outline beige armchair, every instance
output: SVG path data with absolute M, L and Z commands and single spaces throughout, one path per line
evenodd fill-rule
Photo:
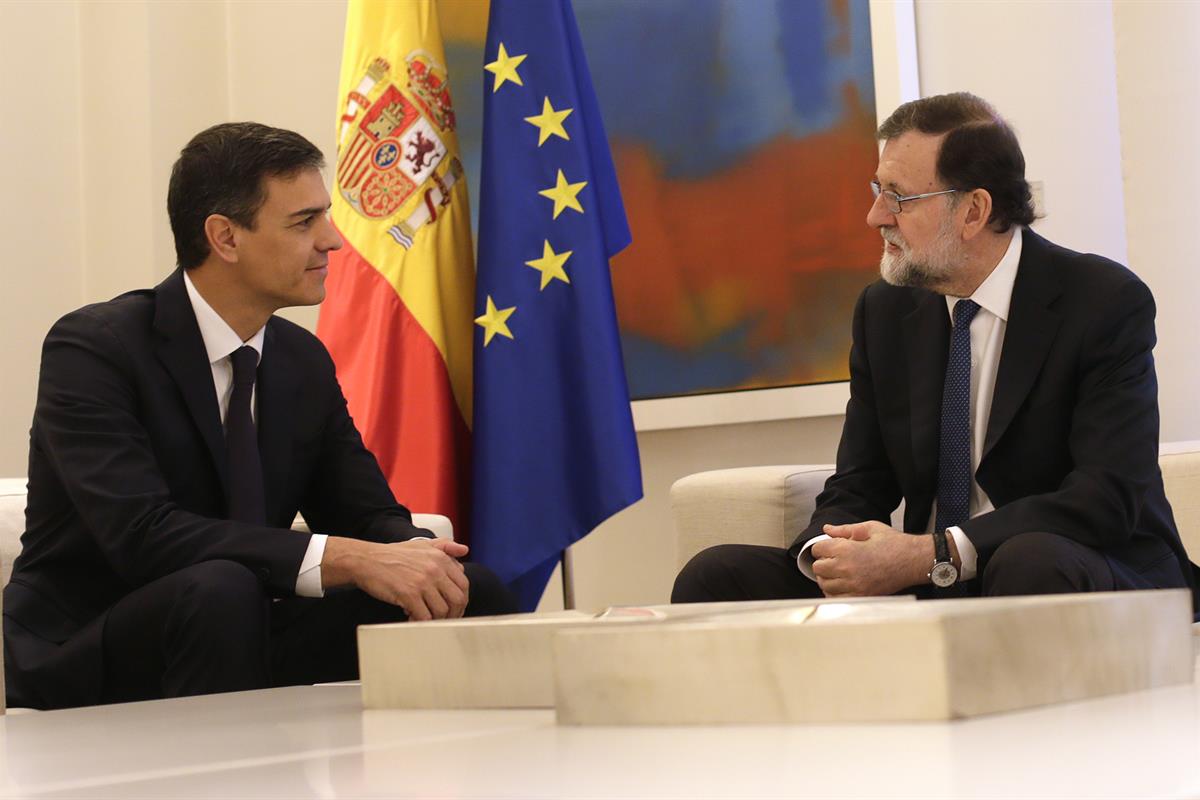
M 785 465 L 718 470 L 694 474 L 678 480 L 671 489 L 671 499 L 677 535 L 677 570 L 704 548 L 723 543 L 742 543 L 787 547 L 810 519 L 816 498 L 833 468 L 829 465 Z M 1167 493 L 1186 550 L 1194 558 L 1200 554 L 1200 442 L 1183 442 L 1161 445 L 1159 461 Z

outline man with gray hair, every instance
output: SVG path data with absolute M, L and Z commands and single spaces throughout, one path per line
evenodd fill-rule
M 812 520 L 787 549 L 726 544 L 704 551 L 687 564 L 676 580 L 673 602 L 801 597 L 877 596 L 910 591 L 922 597 L 1031 594 L 1193 586 L 1191 566 L 1180 541 L 1157 465 L 1159 422 L 1153 355 L 1155 306 L 1150 291 L 1130 270 L 1107 259 L 1058 247 L 1027 228 L 1035 220 L 1023 155 L 1014 132 L 989 104 L 972 94 L 956 93 L 915 100 L 898 108 L 877 131 L 883 144 L 866 222 L 882 236 L 881 279 L 862 292 L 854 312 L 849 401 L 835 470 L 817 501 Z M 906 503 L 902 532 L 888 522 L 902 498 Z

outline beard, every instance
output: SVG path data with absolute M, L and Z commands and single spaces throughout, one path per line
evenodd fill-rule
M 880 228 L 882 239 L 900 249 L 899 253 L 892 253 L 885 247 L 881 256 L 880 271 L 882 278 L 890 285 L 935 290 L 945 287 L 951 283 L 962 260 L 960 247 L 956 239 L 952 218 L 947 218 L 940 227 L 933 241 L 923 255 L 917 256 L 896 228 Z

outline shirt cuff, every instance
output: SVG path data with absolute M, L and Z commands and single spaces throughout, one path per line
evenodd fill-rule
M 959 581 L 974 579 L 977 573 L 977 551 L 963 530 L 956 525 L 947 529 L 948 534 L 953 537 L 960 558 L 961 566 L 959 572 Z
M 301 564 L 296 582 L 295 595 L 302 597 L 320 598 L 325 596 L 321 579 L 321 564 L 328 536 L 320 534 L 312 534 L 309 544 Z
M 803 575 L 811 580 L 816 581 L 816 577 L 813 568 L 814 559 L 810 551 L 812 546 L 819 541 L 831 539 L 831 537 L 825 534 L 821 534 L 807 541 L 802 547 L 797 557 L 797 564 L 799 569 Z

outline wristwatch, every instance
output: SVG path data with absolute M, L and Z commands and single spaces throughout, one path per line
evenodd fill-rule
M 936 530 L 932 533 L 935 550 L 935 560 L 929 573 L 928 577 L 934 586 L 940 588 L 947 588 L 953 586 L 958 580 L 959 572 L 952 562 L 947 541 L 947 530 Z

